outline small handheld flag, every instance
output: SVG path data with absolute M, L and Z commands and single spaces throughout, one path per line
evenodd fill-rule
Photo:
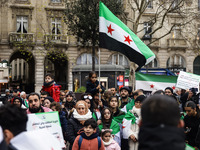
M 120 20 L 100 1 L 99 18 L 99 47 L 101 48 L 105 48 L 110 50 L 117 51 L 125 55 L 130 61 L 134 62 L 139 66 L 136 71 L 139 71 L 141 67 L 147 64 L 152 61 L 155 57 L 155 55 L 138 37 Z

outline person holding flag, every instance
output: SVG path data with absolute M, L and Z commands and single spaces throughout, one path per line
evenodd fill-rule
M 135 101 L 135 105 L 125 116 L 123 120 L 123 137 L 124 139 L 128 139 L 128 145 L 125 147 L 129 147 L 130 150 L 137 150 L 138 148 L 138 141 L 139 125 L 138 125 L 140 118 L 141 120 L 141 107 L 142 103 L 145 99 L 146 97 L 143 95 L 141 95 L 137 97 Z

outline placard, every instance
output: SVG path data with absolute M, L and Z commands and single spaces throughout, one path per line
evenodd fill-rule
M 200 76 L 195 74 L 184 72 L 185 71 L 180 71 L 177 81 L 176 87 L 183 89 L 187 89 L 185 90 L 192 88 L 197 88 L 199 92 L 199 88 Z
M 60 121 L 57 110 L 52 112 L 38 113 L 28 114 L 27 131 L 29 131 L 41 129 L 46 129 L 54 136 L 58 139 L 61 144 L 61 147 L 65 148 L 64 140 L 60 123 Z

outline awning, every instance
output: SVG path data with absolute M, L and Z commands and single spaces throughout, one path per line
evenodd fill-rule
M 111 65 L 107 64 L 105 65 L 101 65 L 100 67 L 100 71 L 120 71 L 124 72 L 125 71 L 125 67 L 120 65 Z M 73 72 L 77 72 L 82 71 L 80 72 L 84 71 L 88 71 L 87 72 L 92 70 L 92 65 L 78 65 L 74 66 L 72 70 Z M 99 69 L 99 65 L 95 65 L 95 70 L 98 71 Z

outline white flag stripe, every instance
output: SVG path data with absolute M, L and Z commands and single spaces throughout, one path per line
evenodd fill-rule
M 134 41 L 130 35 L 130 34 L 124 31 L 121 27 L 114 23 L 107 20 L 103 17 L 99 17 L 99 21 L 100 23 L 99 28 L 99 32 L 105 33 L 110 37 L 120 42 L 125 44 L 135 50 L 139 53 L 142 54 L 141 52 L 136 45 Z M 110 23 L 113 30 L 114 28 L 114 31 L 112 31 L 112 36 L 109 32 L 108 34 L 108 28 L 106 28 L 110 26 Z M 127 42 L 123 42 L 125 41 L 125 37 L 124 36 L 126 36 L 126 37 L 129 36 L 130 40 L 132 40 L 132 42 L 130 42 L 130 44 Z M 121 35 L 125 35 L 123 36 Z
M 162 90 L 165 90 L 166 87 L 175 87 L 176 83 L 172 83 L 160 82 L 146 81 L 144 81 L 136 80 L 136 89 L 142 89 L 146 91 Z

